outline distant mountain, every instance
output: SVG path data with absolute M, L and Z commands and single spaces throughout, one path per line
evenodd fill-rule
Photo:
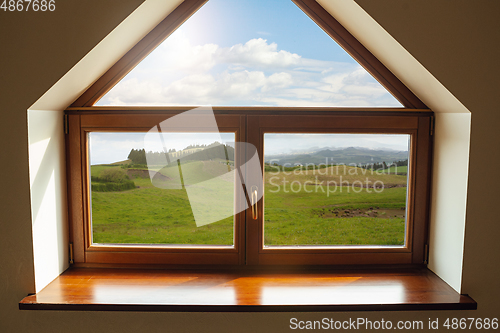
M 385 162 L 388 164 L 395 161 L 404 160 L 408 159 L 408 151 L 385 150 L 379 149 L 380 150 L 358 147 L 347 147 L 349 148 L 335 149 L 323 149 L 305 154 L 290 154 L 270 155 L 265 157 L 265 162 L 276 163 L 280 165 L 287 163 L 291 165 L 300 164 L 304 165 L 308 163 L 321 164 L 361 164 Z

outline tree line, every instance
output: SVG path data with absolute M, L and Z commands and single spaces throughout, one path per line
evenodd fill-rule
M 222 144 L 218 142 L 207 145 L 190 145 L 183 150 L 177 151 L 175 149 L 171 149 L 167 152 L 168 156 L 167 160 L 171 162 L 179 159 L 189 161 L 205 161 L 215 159 L 234 161 L 234 148 L 228 145 Z M 132 164 L 138 164 L 145 165 L 148 163 L 154 165 L 161 165 L 164 163 L 166 155 L 164 152 L 156 152 L 150 151 L 146 152 L 145 149 L 132 149 L 127 158 L 132 161 Z M 192 149 L 201 149 L 193 153 Z

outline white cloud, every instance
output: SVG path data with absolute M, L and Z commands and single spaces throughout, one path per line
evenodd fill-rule
M 215 44 L 193 45 L 181 30 L 172 35 L 163 43 L 147 58 L 138 66 L 137 71 L 144 73 L 149 72 L 153 68 L 161 72 L 181 71 L 195 73 L 205 72 L 211 70 L 216 64 L 226 64 L 238 68 L 266 68 L 287 67 L 296 65 L 300 63 L 301 59 L 299 55 L 282 50 L 278 51 L 278 47 L 276 43 L 267 44 L 267 40 L 260 38 L 250 40 L 244 44 L 237 44 L 230 47 L 222 48 Z
M 299 55 L 282 50 L 277 50 L 277 44 L 275 43 L 268 44 L 266 39 L 259 38 L 257 39 L 252 39 L 244 44 L 237 44 L 228 48 L 223 48 L 218 51 L 217 57 L 220 62 L 251 67 L 260 67 L 281 68 L 293 66 L 299 64 L 301 59 Z
M 355 95 L 370 96 L 377 98 L 387 93 L 387 91 L 379 84 L 373 80 L 371 80 L 371 75 L 363 69 L 361 68 L 349 74 L 343 79 L 344 86 L 343 90 L 348 93 Z
M 115 105 L 133 105 L 137 104 L 154 105 L 193 105 L 222 104 L 233 101 L 236 103 L 241 100 L 250 101 L 263 92 L 285 88 L 291 84 L 291 75 L 286 73 L 276 73 L 266 77 L 262 71 L 244 71 L 230 73 L 226 71 L 215 77 L 209 74 L 189 75 L 164 87 L 158 82 L 140 82 L 134 78 L 127 80 L 114 88 L 113 95 L 108 99 Z
M 251 39 L 245 43 L 223 48 L 214 44 L 192 45 L 180 30 L 172 35 L 123 80 L 108 93 L 98 105 L 263 105 L 290 106 L 401 106 L 395 99 L 359 65 L 354 64 L 303 58 L 297 54 L 278 49 L 278 45 L 261 38 Z

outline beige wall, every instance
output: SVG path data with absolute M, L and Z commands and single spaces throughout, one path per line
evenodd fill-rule
M 498 23 L 500 10 L 500 2 L 493 0 L 476 1 L 434 0 L 405 1 L 391 0 L 355 0 L 416 58 L 472 112 L 469 175 L 462 288 L 462 293 L 468 293 L 476 299 L 479 309 L 474 315 L 483 317 L 500 316 L 500 310 L 494 305 L 500 297 L 500 243 L 497 239 L 500 235 L 500 218 L 497 208 L 500 203 L 498 192 L 500 181 L 494 175 L 497 171 L 500 160 L 500 136 L 498 130 L 500 123 L 500 113 L 498 107 L 498 89 L 500 83 L 500 31 Z
M 364 8 L 472 112 L 471 144 L 463 277 L 463 292 L 468 293 L 478 301 L 479 310 L 471 312 L 424 312 L 337 314 L 238 313 L 218 314 L 144 313 L 19 311 L 16 303 L 34 288 L 28 154 L 27 109 L 64 74 L 143 1 L 137 0 L 73 0 L 57 1 L 57 11 L 50 13 L 13 13 L 0 11 L 0 67 L 0 122 L 3 126 L 0 135 L 2 187 L 0 193 L 0 332 L 232 332 L 273 332 L 288 331 L 288 321 L 292 315 L 300 319 L 311 320 L 329 317 L 340 319 L 361 316 L 374 320 L 382 318 L 389 320 L 426 320 L 430 318 L 463 317 L 499 317 L 500 312 L 495 304 L 500 298 L 500 286 L 498 278 L 500 271 L 500 243 L 497 239 L 500 233 L 499 201 L 495 191 L 500 184 L 495 176 L 500 160 L 500 138 L 497 127 L 500 123 L 496 90 L 499 86 L 500 33 L 498 26 L 500 3 L 495 0 L 474 1 L 470 0 L 356 0 Z

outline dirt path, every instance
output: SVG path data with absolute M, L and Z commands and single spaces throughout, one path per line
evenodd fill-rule
M 323 218 L 341 218 L 364 217 L 389 218 L 405 218 L 405 214 L 406 212 L 405 208 L 397 209 L 387 209 L 375 207 L 371 207 L 367 209 L 334 209 L 336 208 L 329 209 L 325 209 L 317 215 Z

